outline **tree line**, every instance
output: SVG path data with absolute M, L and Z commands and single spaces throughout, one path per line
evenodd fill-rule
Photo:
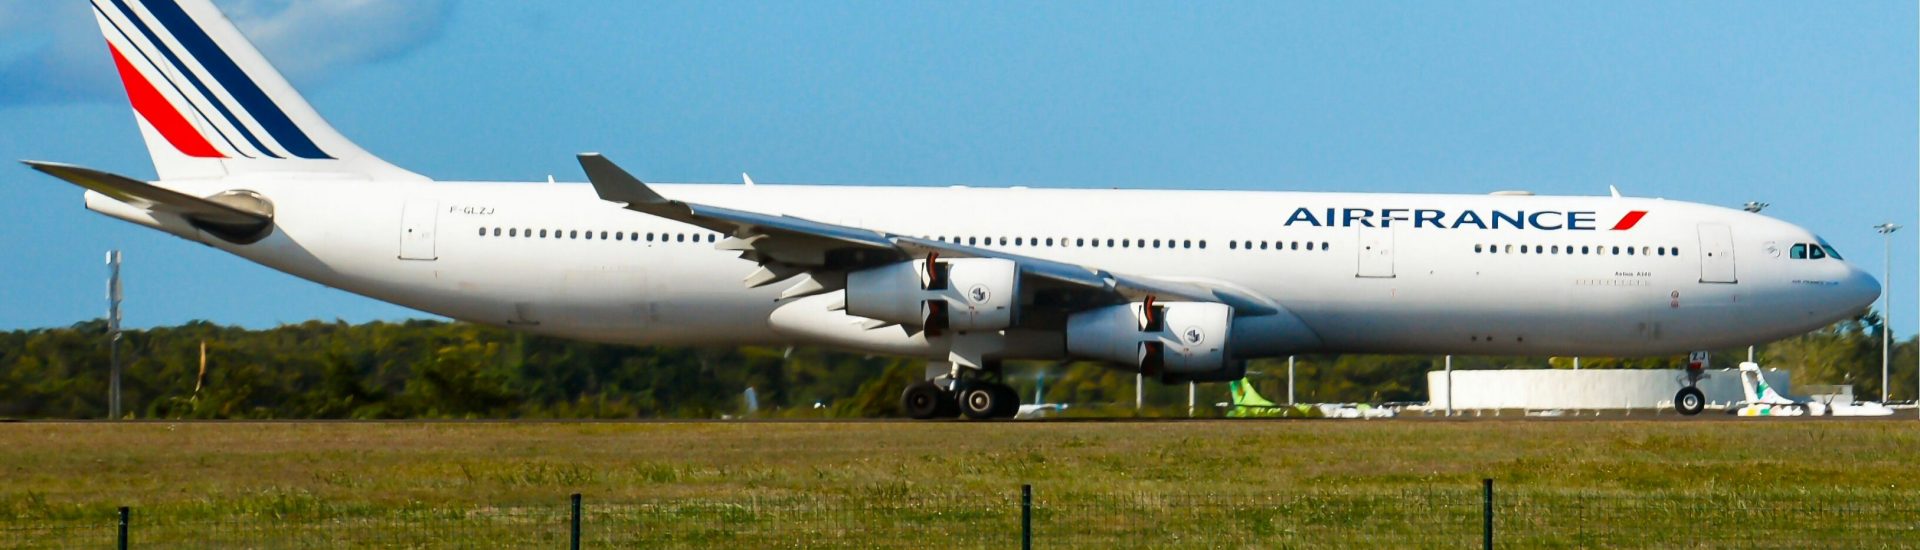
M 923 375 L 922 361 L 809 348 L 629 346 L 572 341 L 471 324 L 430 321 L 349 323 L 312 321 L 257 330 L 199 322 L 122 333 L 123 408 L 131 418 L 230 419 L 588 418 L 716 418 L 747 413 L 749 387 L 759 416 L 894 417 L 900 391 Z M 0 418 L 85 419 L 105 416 L 110 358 L 105 321 L 95 320 L 64 327 L 0 332 Z M 1853 384 L 1858 396 L 1879 396 L 1880 319 L 1871 313 L 1801 336 L 1758 347 L 1762 365 L 1793 370 L 1794 384 Z M 1303 402 L 1425 401 L 1427 371 L 1442 368 L 1442 357 L 1389 355 L 1304 355 L 1296 358 L 1296 397 Z M 1005 370 L 1026 403 L 1040 387 L 1042 399 L 1097 412 L 1133 414 L 1135 375 L 1089 363 L 1013 362 Z M 1454 357 L 1455 369 L 1572 368 L 1572 358 Z M 1913 399 L 1917 345 L 1909 338 L 1895 346 L 1893 399 Z M 1271 399 L 1285 399 L 1286 359 L 1252 361 L 1249 378 Z M 1142 390 L 1150 410 L 1185 413 L 1189 388 L 1148 382 Z M 1624 359 L 1582 358 L 1582 368 L 1680 368 L 1685 356 Z M 1199 384 L 1193 397 L 1204 413 L 1226 399 L 1225 384 Z M 1745 358 L 1745 348 L 1714 352 L 1714 368 L 1725 368 Z

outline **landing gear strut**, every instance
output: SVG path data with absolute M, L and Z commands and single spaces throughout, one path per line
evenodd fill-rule
M 918 419 L 949 418 L 961 415 L 978 420 L 1012 418 L 1018 413 L 1019 405 L 1017 393 L 1009 386 L 998 381 L 1002 376 L 997 363 L 982 369 L 955 367 L 931 380 L 913 383 L 902 394 L 902 410 L 911 418 Z

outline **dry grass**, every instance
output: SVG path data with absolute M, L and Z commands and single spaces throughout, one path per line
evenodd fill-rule
M 791 541 L 837 540 L 859 545 L 883 544 L 881 524 L 913 526 L 943 522 L 1000 523 L 967 515 L 1007 507 L 1023 482 L 1033 484 L 1049 512 L 1078 524 L 1120 521 L 1161 530 L 1151 518 L 1121 518 L 1128 509 L 1164 514 L 1183 507 L 1192 521 L 1260 529 L 1329 506 L 1347 524 L 1415 521 L 1400 508 L 1419 498 L 1448 510 L 1429 519 L 1476 537 L 1479 479 L 1496 478 L 1502 491 L 1537 508 L 1566 507 L 1551 499 L 1571 494 L 1581 502 L 1690 503 L 1758 494 L 1795 495 L 1809 503 L 1910 501 L 1920 486 L 1911 469 L 1920 462 L 1920 423 L 1909 421 L 1560 421 L 1264 421 L 989 423 L 0 423 L 0 517 L 18 525 L 54 525 L 37 538 L 61 537 L 62 522 L 96 523 L 123 504 L 155 524 L 234 521 L 287 526 L 282 536 L 341 518 L 436 517 L 469 541 L 527 531 L 513 522 L 558 526 L 567 493 L 580 492 L 598 513 L 640 526 L 679 514 L 674 529 L 709 521 L 704 531 L 676 534 L 697 544 L 724 540 L 749 526 L 780 528 Z M 1250 507 L 1220 506 L 1218 502 L 1259 495 L 1309 500 Z M 501 510 L 534 510 L 535 519 L 472 518 Z M 1325 535 L 1281 530 L 1296 541 L 1326 541 Z M 1184 505 L 1155 501 L 1169 495 L 1204 497 Z M 338 542 L 340 529 L 322 528 L 319 542 Z M 1570 539 L 1567 545 L 1605 544 L 1612 539 Z M 647 541 L 605 531 L 606 541 Z M 762 526 L 773 509 L 792 516 Z M 1199 525 L 1194 533 L 1222 533 L 1226 527 Z M 345 529 L 369 536 L 381 530 L 376 526 Z M 493 525 L 498 531 L 458 527 L 470 523 Z M 175 542 L 208 542 L 182 534 Z

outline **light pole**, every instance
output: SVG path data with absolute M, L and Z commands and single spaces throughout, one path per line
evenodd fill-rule
M 1891 223 L 1884 223 L 1874 226 L 1878 233 L 1882 234 L 1885 245 L 1885 262 L 1883 274 L 1883 305 L 1881 313 L 1883 349 L 1881 403 L 1888 401 L 1890 382 L 1890 354 L 1891 314 L 1890 310 L 1891 290 L 1890 270 L 1891 266 L 1891 234 L 1902 227 Z

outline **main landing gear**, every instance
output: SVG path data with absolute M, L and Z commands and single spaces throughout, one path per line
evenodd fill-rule
M 910 418 L 918 419 L 949 418 L 960 415 L 976 420 L 1012 418 L 1019 412 L 1018 394 L 1009 386 L 996 380 L 1002 377 L 996 363 L 986 369 L 953 368 L 947 374 L 910 385 L 902 395 L 902 408 Z

